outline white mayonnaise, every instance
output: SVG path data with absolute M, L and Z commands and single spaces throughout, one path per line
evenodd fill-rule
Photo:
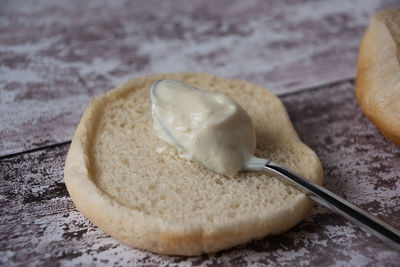
M 154 84 L 151 90 L 152 110 L 155 134 L 161 139 L 176 147 L 184 154 L 187 159 L 198 161 L 214 171 L 231 177 L 235 175 L 242 169 L 253 170 L 254 168 L 248 166 L 247 162 L 253 162 L 258 159 L 253 156 L 256 145 L 255 131 L 251 118 L 241 106 L 229 97 L 223 94 L 200 90 L 188 84 L 173 80 L 160 80 Z

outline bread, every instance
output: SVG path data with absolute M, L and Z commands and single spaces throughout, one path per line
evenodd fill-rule
M 394 8 L 378 12 L 371 18 L 370 24 L 365 33 L 362 40 L 359 53 L 358 66 L 356 81 L 356 95 L 359 104 L 364 113 L 384 136 L 398 145 L 400 145 L 400 8 Z
M 266 89 L 244 81 L 224 79 L 201 73 L 173 73 L 132 79 L 107 93 L 93 99 L 84 114 L 74 136 L 66 161 L 64 173 L 66 186 L 77 209 L 98 226 L 113 237 L 131 246 L 163 254 L 186 255 L 196 255 L 213 252 L 244 243 L 252 239 L 260 239 L 269 234 L 279 234 L 289 229 L 303 219 L 312 206 L 312 201 L 303 194 L 269 174 L 252 172 L 241 172 L 233 179 L 214 173 L 199 163 L 185 160 L 175 155 L 157 153 L 156 149 L 166 144 L 153 134 L 150 95 L 150 87 L 157 80 L 167 78 L 184 81 L 205 90 L 221 92 L 233 98 L 249 113 L 255 124 L 257 140 L 256 155 L 281 163 L 320 184 L 323 174 L 321 163 L 315 153 L 300 141 L 280 100 Z

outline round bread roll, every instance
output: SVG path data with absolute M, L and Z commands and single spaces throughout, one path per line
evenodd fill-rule
M 274 175 L 261 172 L 241 172 L 232 179 L 211 171 L 199 163 L 182 159 L 177 154 L 159 153 L 157 149 L 166 145 L 154 135 L 151 110 L 150 89 L 153 83 L 160 79 L 173 79 L 192 84 L 200 89 L 224 93 L 237 101 L 251 116 L 255 125 L 257 143 L 256 156 L 269 159 L 283 164 L 315 182 L 322 183 L 323 171 L 317 155 L 299 139 L 280 100 L 266 89 L 244 81 L 224 79 L 201 73 L 173 73 L 132 79 L 107 93 L 93 99 L 84 114 L 74 136 L 66 161 L 64 173 L 66 186 L 77 209 L 99 227 L 115 238 L 134 247 L 162 254 L 191 255 L 214 252 L 273 234 L 282 233 L 298 223 L 305 217 L 313 202 L 297 190 L 281 182 Z
M 356 78 L 356 95 L 360 106 L 364 113 L 384 136 L 398 145 L 400 145 L 400 8 L 392 8 L 374 14 L 366 31 L 362 40 L 359 53 L 357 77 Z

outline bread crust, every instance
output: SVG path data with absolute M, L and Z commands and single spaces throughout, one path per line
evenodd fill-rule
M 400 28 L 392 25 L 400 25 L 400 7 L 377 12 L 371 19 L 370 25 L 365 32 L 361 42 L 359 53 L 356 81 L 356 97 L 361 108 L 365 114 L 382 134 L 388 139 L 400 146 L 400 69 L 399 65 L 400 47 Z
M 222 223 L 213 223 L 209 224 L 180 222 L 150 215 L 126 206 L 117 199 L 113 198 L 98 187 L 94 181 L 93 172 L 91 164 L 91 146 L 90 140 L 93 135 L 102 109 L 107 103 L 116 97 L 122 96 L 140 86 L 144 81 L 168 78 L 185 80 L 181 77 L 194 77 L 201 79 L 224 80 L 207 74 L 199 73 L 170 73 L 172 74 L 152 75 L 131 80 L 119 86 L 108 93 L 92 99 L 81 120 L 74 135 L 66 161 L 64 172 L 65 182 L 69 193 L 77 209 L 94 223 L 111 236 L 131 246 L 162 254 L 177 255 L 197 255 L 214 252 L 248 242 L 249 240 L 262 238 L 269 234 L 279 234 L 294 226 L 303 219 L 312 207 L 313 202 L 301 193 L 296 196 L 296 200 L 275 212 L 270 212 L 268 217 L 260 218 L 257 213 L 252 217 L 241 218 Z M 321 163 L 316 155 L 304 144 L 304 151 L 312 153 L 314 159 L 310 171 L 312 181 L 322 183 L 323 172 Z M 301 143 L 296 134 L 283 105 L 276 97 L 269 93 L 268 97 L 272 97 L 280 103 L 283 118 L 289 122 L 287 126 L 295 141 Z M 242 81 L 236 81 L 245 84 L 250 84 Z

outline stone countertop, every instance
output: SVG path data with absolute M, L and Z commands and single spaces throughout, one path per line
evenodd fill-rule
M 400 148 L 384 139 L 359 109 L 354 94 L 354 82 L 359 42 L 371 15 L 377 10 L 395 5 L 396 1 L 275 1 L 170 1 L 97 1 L 1 1 L 0 6 L 0 182 L 0 265 L 73 265 L 77 264 L 112 265 L 305 265 L 396 266 L 400 260 L 400 253 L 365 233 L 348 221 L 324 208 L 316 206 L 305 220 L 284 234 L 267 238 L 217 253 L 198 257 L 172 257 L 158 255 L 128 247 L 105 234 L 76 211 L 63 182 L 63 167 L 74 130 L 90 98 L 106 91 L 127 79 L 150 73 L 188 70 L 209 72 L 220 76 L 244 79 L 267 87 L 281 97 L 301 139 L 319 154 L 325 170 L 324 187 L 400 228 Z

